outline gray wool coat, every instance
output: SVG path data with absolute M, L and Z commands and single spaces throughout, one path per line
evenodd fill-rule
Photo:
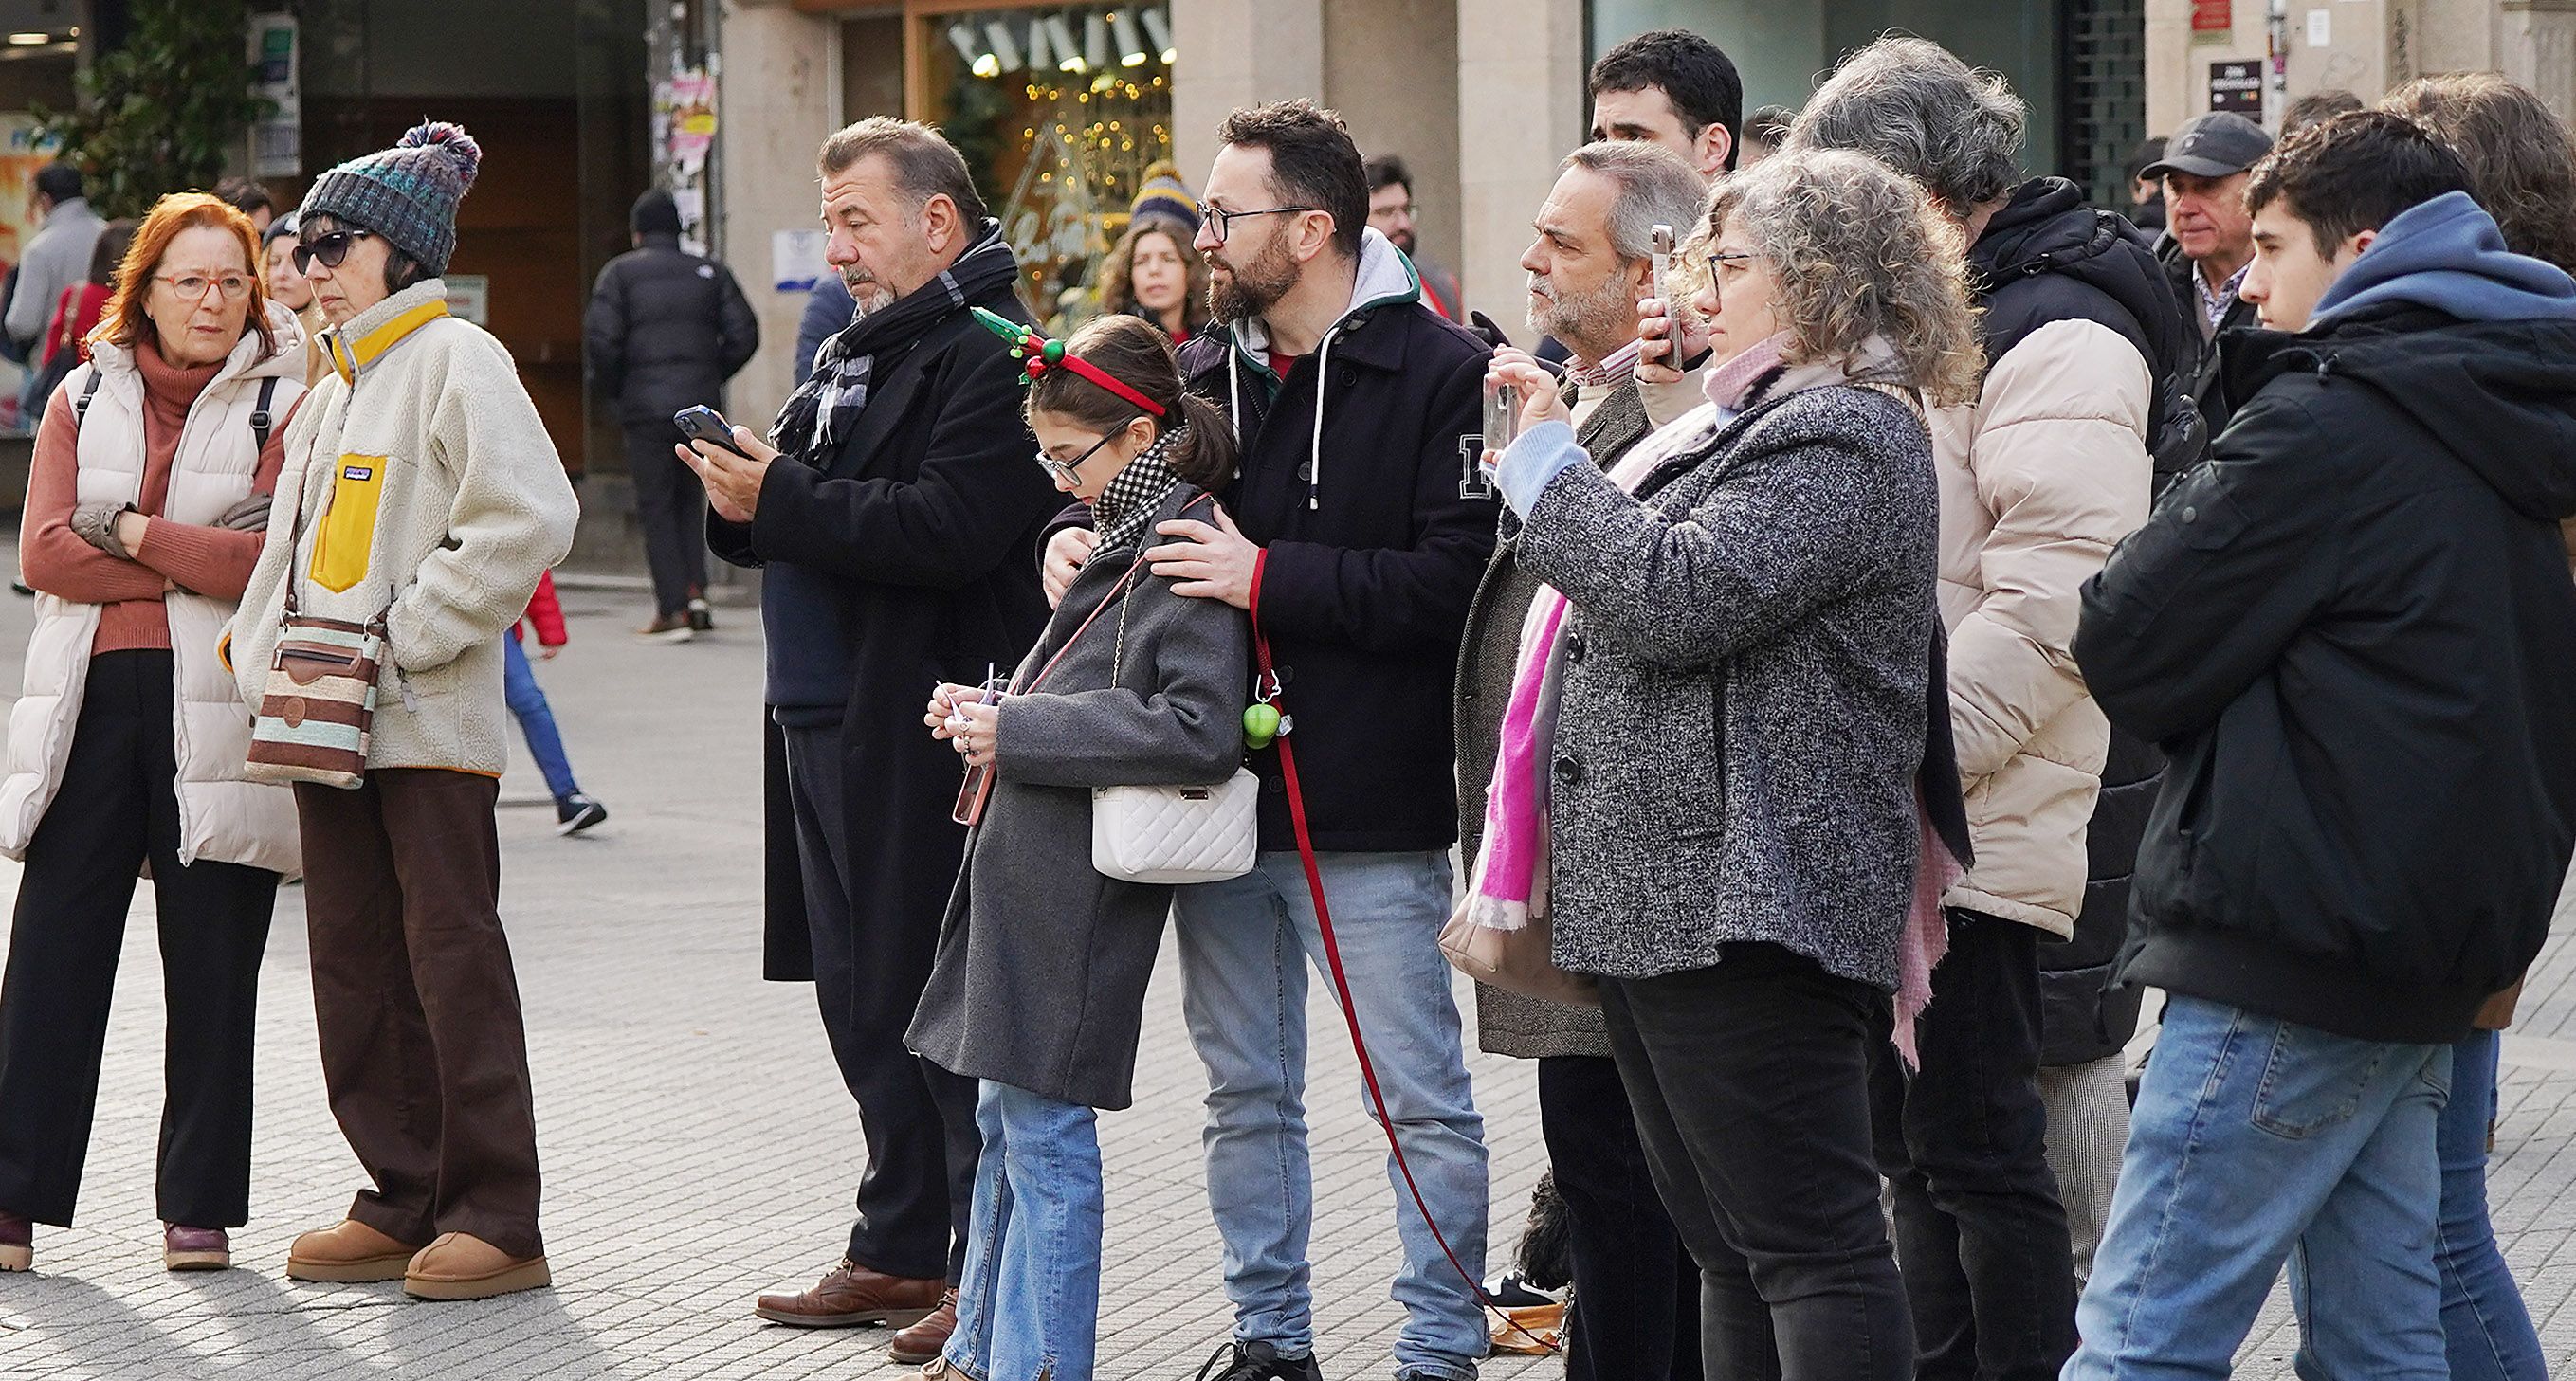
M 1541 583 L 1518 563 L 1510 537 L 1500 541 L 1471 605 L 1462 639 L 1455 702 L 1462 855 L 1471 870 L 1484 835 L 1486 798 L 1515 674 L 1521 624 Z M 1479 1047 L 1486 1052 L 1519 1058 L 1612 1055 L 1601 1009 L 1558 1003 L 1479 983 L 1475 987 Z M 1617 386 L 1586 419 L 1576 438 L 1596 464 L 1606 470 L 1654 430 L 1633 378 Z
M 1146 992 L 1174 889 L 1112 880 L 1091 866 L 1091 787 L 1219 783 L 1243 760 L 1242 715 L 1250 691 L 1249 626 L 1241 612 L 1220 601 L 1175 595 L 1170 580 L 1140 573 L 1126 596 L 1092 623 L 1034 693 L 1003 700 L 997 735 L 997 778 L 981 821 L 969 834 L 962 873 L 943 922 L 936 962 L 906 1039 L 913 1051 L 953 1073 L 1010 1084 L 1061 1101 L 1112 1110 L 1129 1107 Z M 1024 685 L 1119 584 L 1157 523 L 1175 518 L 1198 492 L 1183 484 L 1166 500 L 1140 540 L 1095 555 L 1077 577 L 1018 676 Z
M 1936 599 L 1938 500 L 1930 437 L 1914 408 L 1883 391 L 1834 384 L 1766 399 L 1650 470 L 1632 498 L 1589 464 L 1562 470 L 1532 503 L 1515 545 L 1520 564 L 1569 598 L 1561 698 L 1549 771 L 1554 957 L 1565 970 L 1634 979 L 1714 965 L 1729 942 L 1771 942 L 1812 958 L 1830 972 L 1892 991 L 1918 851 L 1916 774 L 1926 747 L 1928 685 L 1940 627 Z

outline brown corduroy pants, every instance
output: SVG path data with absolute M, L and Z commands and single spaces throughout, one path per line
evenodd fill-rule
M 510 953 L 498 913 L 497 781 L 486 776 L 435 769 L 378 769 L 355 791 L 301 784 L 296 789 L 305 862 L 308 924 L 320 1048 L 330 1106 L 375 1187 L 358 1193 L 348 1216 L 405 1243 L 426 1244 L 443 1232 L 466 1232 L 515 1257 L 539 1256 L 539 1173 L 522 1012 Z

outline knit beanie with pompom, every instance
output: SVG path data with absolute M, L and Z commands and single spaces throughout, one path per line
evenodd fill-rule
M 433 276 L 443 275 L 456 244 L 455 220 L 459 203 L 475 179 L 482 154 L 478 144 L 458 124 L 427 121 L 407 131 L 395 147 L 349 160 L 318 177 L 300 208 L 298 220 L 309 223 L 316 215 L 328 215 L 350 226 L 376 232 Z

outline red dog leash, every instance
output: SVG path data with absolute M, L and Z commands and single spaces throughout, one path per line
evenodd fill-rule
M 1370 1100 L 1409 1195 L 1444 1256 L 1483 1307 L 1517 1333 L 1553 1353 L 1556 1344 L 1529 1330 L 1493 1300 L 1480 1281 L 1465 1267 L 1430 1212 L 1388 1114 L 1374 1065 L 1362 1032 L 1331 918 L 1315 849 L 1312 843 L 1290 736 L 1293 725 L 1284 712 L 1275 741 L 1294 836 L 1313 904 L 1329 971 Z M 1256 699 L 1277 706 L 1282 685 L 1257 613 L 1267 552 L 1257 554 L 1248 599 L 1258 670 Z

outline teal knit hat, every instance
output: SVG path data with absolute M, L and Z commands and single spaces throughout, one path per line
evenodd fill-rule
M 459 202 L 475 179 L 482 154 L 478 144 L 458 124 L 426 121 L 406 132 L 394 148 L 356 158 L 327 171 L 316 180 L 298 212 L 301 223 L 321 214 L 380 235 L 433 276 L 443 274 L 456 244 L 455 220 Z

